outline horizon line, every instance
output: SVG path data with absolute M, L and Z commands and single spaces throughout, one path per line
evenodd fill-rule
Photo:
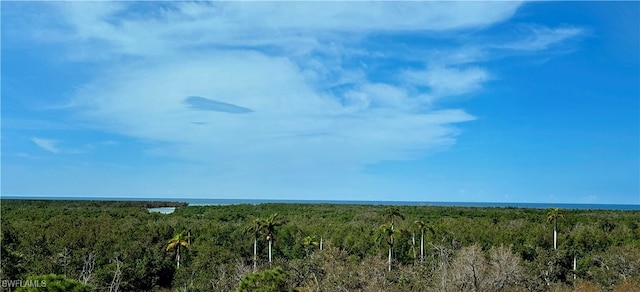
M 540 207 L 547 204 L 549 209 L 556 206 L 568 205 L 577 206 L 618 206 L 635 207 L 640 210 L 640 204 L 628 203 L 584 203 L 562 202 L 509 202 L 487 201 L 432 201 L 410 200 L 378 200 L 364 199 L 356 200 L 334 199 L 294 199 L 278 198 L 274 199 L 268 198 L 214 198 L 192 197 L 187 198 L 171 197 L 142 197 L 96 196 L 65 196 L 43 195 L 28 195 L 0 194 L 0 199 L 49 200 L 70 200 L 103 201 L 161 201 L 187 203 L 191 206 L 190 200 L 210 200 L 225 201 L 248 202 L 253 201 L 263 203 L 331 203 L 350 204 L 365 205 L 369 204 L 376 205 L 405 205 L 401 203 L 413 203 L 408 205 L 427 206 L 455 206 L 464 207 L 471 205 L 483 204 L 489 207 L 493 206 L 498 207 L 519 207 L 516 205 L 526 205 Z M 376 204 L 378 203 L 390 203 L 388 204 Z M 429 204 L 439 204 L 437 205 L 427 205 Z

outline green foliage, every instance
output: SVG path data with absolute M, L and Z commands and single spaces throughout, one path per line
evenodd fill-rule
M 25 269 L 23 262 L 22 255 L 18 250 L 20 244 L 16 230 L 13 227 L 7 220 L 3 220 L 1 225 L 0 250 L 0 279 L 18 279 Z
M 177 234 L 171 239 L 167 242 L 168 244 L 166 247 L 166 251 L 169 251 L 175 249 L 176 251 L 176 260 L 177 264 L 176 268 L 179 269 L 180 267 L 180 261 L 181 257 L 180 253 L 181 247 L 183 247 L 187 250 L 190 246 L 190 237 L 189 235 L 185 235 L 184 231 Z
M 391 206 L 393 207 L 388 207 L 384 212 L 384 217 L 389 219 L 391 229 L 393 229 L 395 224 L 395 219 L 398 218 L 403 220 L 406 218 L 405 217 L 400 210 L 401 209 L 397 206 Z
M 248 292 L 252 291 L 259 292 L 275 292 L 286 291 L 286 283 L 287 275 L 285 271 L 279 267 L 275 267 L 277 268 L 264 270 L 260 272 L 252 273 L 243 278 L 238 287 L 236 291 L 243 292 Z
M 41 292 L 45 291 L 56 292 L 87 292 L 92 291 L 91 287 L 80 282 L 72 280 L 60 275 L 50 274 L 37 276 L 28 277 L 23 285 L 15 290 L 17 292 Z
M 319 245 L 319 242 L 315 240 L 315 236 L 307 236 L 303 239 L 303 243 L 302 244 L 305 250 L 307 258 L 312 251 L 313 253 L 313 250 L 317 249 Z
M 284 224 L 286 222 L 282 219 L 278 213 L 275 213 L 270 216 L 262 220 L 262 221 L 260 225 L 265 236 L 267 241 L 275 241 L 275 228 Z
M 71 279 L 80 279 L 87 255 L 95 254 L 95 267 L 88 282 L 93 287 L 111 287 L 119 262 L 121 281 L 117 283 L 120 291 L 146 291 L 174 289 L 228 291 L 238 288 L 240 282 L 252 272 L 262 273 L 268 266 L 268 245 L 272 238 L 273 266 L 279 266 L 285 274 L 285 288 L 316 291 L 326 287 L 351 291 L 428 291 L 441 290 L 453 281 L 451 265 L 465 247 L 474 246 L 487 261 L 486 288 L 495 282 L 490 277 L 496 270 L 492 256 L 498 246 L 510 246 L 509 252 L 517 256 L 522 271 L 517 281 L 503 282 L 518 289 L 546 291 L 551 287 L 567 288 L 582 282 L 609 289 L 613 286 L 636 287 L 640 280 L 640 211 L 562 210 L 564 217 L 558 225 L 558 249 L 553 251 L 551 238 L 555 224 L 547 224 L 548 213 L 545 209 L 403 206 L 304 204 L 275 204 L 212 206 L 179 206 L 173 214 L 148 213 L 145 203 L 134 202 L 57 201 L 1 200 L 1 279 L 24 279 L 30 275 L 59 274 Z M 186 230 L 191 230 L 189 252 L 181 242 L 168 251 L 169 239 Z M 389 243 L 392 239 L 393 271 L 387 272 Z M 424 230 L 424 258 L 419 260 L 419 240 Z M 256 269 L 252 269 L 254 238 L 257 244 Z M 177 246 L 182 247 L 180 270 L 176 264 Z M 319 250 L 319 238 L 323 239 L 324 250 Z M 577 271 L 573 271 L 574 255 L 577 263 Z M 386 226 L 387 233 L 380 232 L 380 226 Z M 185 233 L 179 242 L 187 241 Z

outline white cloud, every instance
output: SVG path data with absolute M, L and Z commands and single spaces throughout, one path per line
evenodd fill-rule
M 103 121 L 102 125 L 111 131 L 155 141 L 169 142 L 168 146 L 154 150 L 154 154 L 175 155 L 195 160 L 212 162 L 227 168 L 253 172 L 268 171 L 276 164 L 281 172 L 295 172 L 305 169 L 324 167 L 326 171 L 340 169 L 346 170 L 383 160 L 408 159 L 451 144 L 457 131 L 450 124 L 472 120 L 472 116 L 461 110 L 450 110 L 421 112 L 412 108 L 411 97 L 401 88 L 385 84 L 365 83 L 360 86 L 358 94 L 363 102 L 339 103 L 339 97 L 316 90 L 304 77 L 301 68 L 288 59 L 271 57 L 257 52 L 211 52 L 209 56 L 201 56 L 193 60 L 177 59 L 156 64 L 124 67 L 121 72 L 91 84 L 79 96 L 88 109 L 84 116 L 93 121 Z M 220 112 L 192 110 L 182 101 L 192 95 L 201 96 L 251 109 L 254 112 L 237 115 Z
M 69 42 L 69 57 L 77 61 L 95 61 L 102 70 L 96 79 L 81 87 L 71 104 L 79 107 L 84 125 L 159 143 L 147 152 L 152 155 L 173 156 L 206 163 L 229 177 L 235 175 L 262 177 L 266 174 L 282 177 L 304 176 L 306 172 L 333 178 L 336 183 L 350 179 L 364 166 L 389 160 L 413 159 L 452 145 L 458 132 L 455 124 L 475 119 L 463 109 L 433 110 L 432 103 L 446 97 L 472 93 L 480 89 L 492 74 L 480 64 L 469 64 L 486 59 L 488 47 L 478 46 L 460 47 L 453 45 L 431 50 L 437 53 L 421 54 L 424 69 L 399 67 L 389 71 L 377 71 L 391 53 L 403 63 L 402 52 L 387 52 L 382 44 L 374 51 L 361 47 L 368 36 L 392 32 L 417 33 L 426 38 L 435 34 L 453 38 L 460 30 L 482 28 L 508 19 L 519 7 L 519 2 L 379 2 L 365 3 L 343 2 L 267 2 L 189 2 L 143 3 L 109 2 L 93 3 L 65 2 L 58 5 L 64 24 L 55 39 Z M 241 115 L 190 109 L 184 100 L 190 96 L 196 96 L 251 110 Z M 545 31 L 540 30 L 536 47 L 543 48 L 554 42 L 554 37 L 543 37 Z M 49 148 L 58 151 L 53 140 Z M 369 58 L 367 64 L 357 58 Z
M 436 67 L 431 67 L 425 70 L 408 70 L 403 73 L 403 80 L 416 85 L 428 87 L 433 95 L 437 97 L 460 95 L 472 92 L 481 88 L 482 83 L 487 81 L 491 78 L 488 72 L 482 68 L 474 67 L 467 68 L 443 67 L 438 66 Z
M 385 108 L 389 107 L 398 109 L 407 110 L 415 107 L 419 105 L 419 101 L 410 97 L 404 88 L 382 83 L 366 83 L 356 89 L 347 92 L 344 94 L 346 107 L 361 110 L 371 108 Z
M 577 27 L 569 27 L 551 28 L 540 26 L 527 26 L 524 30 L 525 38 L 521 40 L 493 46 L 497 48 L 524 51 L 538 51 L 548 49 L 550 46 L 558 44 L 562 42 L 585 34 L 585 30 Z
M 140 5 L 145 7 L 130 6 L 137 10 L 124 12 L 128 2 L 65 2 L 59 5 L 59 14 L 73 29 L 63 37 L 73 36 L 78 41 L 84 42 L 85 46 L 76 48 L 72 55 L 75 59 L 90 58 L 104 58 L 108 55 L 126 55 L 143 56 L 160 55 L 201 46 L 276 46 L 290 52 L 305 52 L 322 47 L 326 47 L 327 43 L 319 43 L 318 39 L 336 37 L 335 32 L 348 33 L 353 37 L 371 32 L 400 31 L 453 31 L 467 28 L 487 26 L 504 20 L 513 15 L 521 3 L 516 1 L 502 2 L 351 2 L 315 2 L 186 2 Z
M 47 139 L 34 137 L 30 139 L 33 142 L 38 146 L 43 149 L 52 153 L 56 154 L 60 152 L 60 151 L 57 146 L 58 142 L 58 141 L 51 139 Z

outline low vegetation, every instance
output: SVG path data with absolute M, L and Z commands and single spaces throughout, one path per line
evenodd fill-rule
M 24 279 L 49 279 L 56 285 L 68 285 L 96 291 L 466 291 L 640 291 L 640 211 L 631 211 L 447 207 L 304 204 L 272 204 L 216 206 L 179 206 L 173 214 L 149 213 L 146 208 L 160 205 L 140 202 L 49 201 L 1 200 L 1 280 Z

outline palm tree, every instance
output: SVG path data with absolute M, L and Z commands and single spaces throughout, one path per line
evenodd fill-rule
M 253 234 L 254 238 L 253 249 L 253 266 L 254 272 L 257 268 L 257 242 L 260 235 L 263 230 L 263 220 L 262 220 L 258 218 L 254 219 L 253 224 L 248 227 L 244 232 Z
M 552 221 L 554 225 L 553 238 L 553 243 L 554 249 L 557 249 L 557 223 L 558 219 L 564 218 L 564 215 L 559 208 L 550 208 L 548 209 L 547 218 L 547 222 L 551 223 Z
M 189 240 L 190 241 L 189 236 L 185 236 L 183 231 L 176 235 L 171 239 L 168 242 L 168 244 L 166 248 L 166 251 L 168 251 L 175 248 L 176 250 L 177 269 L 179 269 L 180 265 L 180 247 L 182 246 L 188 249 L 190 246 Z
M 399 232 L 394 230 L 392 225 L 388 224 L 384 224 L 379 227 L 378 232 L 376 239 L 376 243 L 380 244 L 382 242 L 386 243 L 389 247 L 388 252 L 388 271 L 391 271 L 392 263 L 392 251 L 395 241 L 393 236 Z
M 266 235 L 266 238 L 269 244 L 269 262 L 271 265 L 272 259 L 272 246 L 274 241 L 275 231 L 276 227 L 284 224 L 284 221 L 280 219 L 278 213 L 275 213 L 266 219 L 262 220 L 262 229 Z
M 420 257 L 421 261 L 423 261 L 425 248 L 424 247 L 424 233 L 426 229 L 430 230 L 433 235 L 433 229 L 429 226 L 423 221 L 419 220 L 414 221 L 414 223 L 417 230 L 419 230 L 421 234 L 420 245 Z
M 395 221 L 395 217 L 398 217 L 404 220 L 405 217 L 404 216 L 400 211 L 401 210 L 397 207 L 389 207 L 385 212 L 384 214 L 386 218 L 389 218 L 390 222 L 390 227 L 393 231 Z
M 309 251 L 315 247 L 319 246 L 319 244 L 317 241 L 313 241 L 315 240 L 315 236 L 306 236 L 303 240 L 303 245 L 305 249 L 307 258 L 309 255 Z

